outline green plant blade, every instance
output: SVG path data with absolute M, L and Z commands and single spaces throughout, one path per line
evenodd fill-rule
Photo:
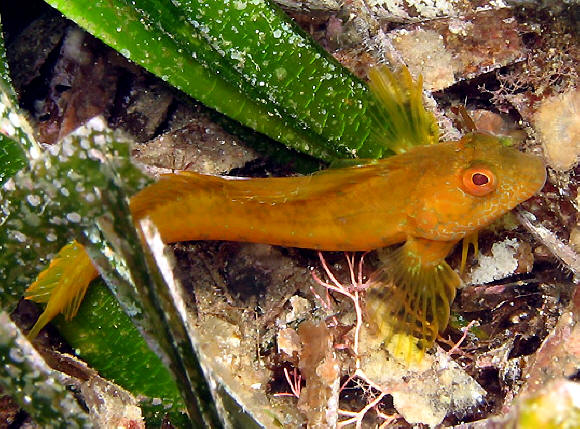
M 74 237 L 83 242 L 104 272 L 122 306 L 142 333 L 146 333 L 149 344 L 167 365 L 171 367 L 190 416 L 196 424 L 219 428 L 219 422 L 209 391 L 202 373 L 190 370 L 197 362 L 195 353 L 183 345 L 183 335 L 178 345 L 185 355 L 179 355 L 174 337 L 170 329 L 159 331 L 163 318 L 134 284 L 138 284 L 163 291 L 167 286 L 150 274 L 156 269 L 148 264 L 130 215 L 127 195 L 146 185 L 149 181 L 130 163 L 128 145 L 117 139 L 100 118 L 96 118 L 65 138 L 61 147 L 55 145 L 50 153 L 42 152 L 31 158 L 30 168 L 17 174 L 11 185 L 0 190 L 3 227 L 0 231 L 0 283 L 3 289 L 0 297 L 3 308 L 11 308 L 46 261 L 67 241 Z M 103 344 L 103 356 L 109 356 L 128 377 L 132 374 L 124 359 Z M 145 361 L 153 359 L 142 347 L 138 336 L 131 335 L 139 340 L 134 346 L 135 350 L 143 352 L 142 357 Z M 171 402 L 180 410 L 182 403 L 171 398 L 176 396 L 169 392 Z M 163 384 L 175 386 L 175 380 L 156 381 Z M 187 356 L 188 365 L 183 365 L 183 356 Z M 107 258 L 101 252 L 107 250 Z M 115 337 L 108 336 L 106 342 Z
M 212 396 L 212 392 L 204 376 L 193 341 L 187 334 L 184 325 L 185 321 L 178 309 L 175 294 L 171 295 L 170 290 L 175 288 L 172 281 L 160 273 L 157 260 L 150 257 L 151 252 L 148 246 L 141 246 L 141 236 L 134 227 L 128 204 L 128 198 L 120 180 L 128 176 L 112 170 L 108 176 L 112 186 L 101 192 L 100 203 L 106 214 L 97 219 L 98 230 L 93 227 L 88 240 L 83 240 L 94 262 L 106 278 L 113 293 L 151 348 L 171 370 L 193 424 L 200 427 L 218 428 L 222 425 Z M 165 267 L 171 263 L 164 260 Z M 96 121 L 94 118 L 87 126 Z M 105 139 L 110 145 L 111 139 Z
M 1 134 L 0 135 L 0 185 L 6 181 L 10 177 L 14 175 L 18 171 L 25 166 L 24 153 L 18 144 L 13 140 Z
M 34 419 L 38 423 L 47 428 L 79 428 L 90 427 L 88 416 L 81 408 L 72 395 L 65 387 L 64 376 L 49 368 L 43 359 L 11 320 L 7 312 L 0 311 L 0 386 L 5 393 L 9 393 L 15 397 L 19 403 Z
M 283 110 L 283 115 L 302 122 L 311 130 L 339 149 L 343 146 L 345 151 L 359 150 L 369 139 L 372 118 L 366 114 L 372 103 L 368 88 L 320 47 L 270 1 L 233 2 L 221 1 L 209 7 L 199 0 L 175 0 L 171 2 L 183 11 L 188 21 L 215 52 L 219 53 L 229 68 L 233 69 L 262 98 L 270 101 Z
M 315 156 L 322 158 L 331 158 L 334 154 L 318 142 L 314 145 L 316 140 L 314 136 L 285 120 L 270 106 L 245 95 L 235 82 L 231 83 L 220 76 L 216 76 L 196 59 L 199 52 L 204 52 L 196 44 L 190 26 L 183 23 L 184 19 L 176 20 L 171 19 L 173 7 L 167 3 L 167 9 L 160 13 L 141 8 L 137 9 L 121 1 L 97 1 L 89 4 L 79 1 L 50 0 L 49 3 L 84 28 L 138 64 L 207 105 L 253 129 L 296 148 L 308 149 Z M 186 34 L 186 39 L 173 32 L 180 29 Z
M 133 61 L 210 107 L 290 147 L 325 160 L 355 156 L 382 157 L 388 150 L 379 133 L 371 133 L 371 128 L 389 125 L 374 122 L 372 113 L 374 99 L 367 87 L 300 31 L 288 18 L 269 2 L 262 0 L 243 2 L 215 1 L 209 6 L 194 1 L 142 0 L 136 8 L 129 0 L 102 0 L 89 3 L 78 0 L 47 0 L 51 5 Z
M 99 375 L 121 386 L 137 395 L 143 396 L 141 403 L 146 418 L 151 422 L 159 423 L 166 412 L 170 412 L 174 418 L 180 418 L 179 411 L 185 409 L 180 393 L 171 375 L 158 356 L 151 352 L 146 343 L 132 324 L 131 320 L 121 309 L 117 301 L 101 280 L 92 283 L 77 315 L 72 322 L 66 322 L 62 316 L 54 320 L 60 332 L 83 359 L 92 367 L 98 369 Z
M 26 120 L 17 108 L 16 96 L 13 90 L 11 80 L 7 66 L 5 49 L 2 34 L 2 27 L 0 21 L 0 185 L 22 168 L 25 166 L 25 155 L 21 147 L 32 147 L 34 144 L 28 133 L 22 128 L 27 126 Z

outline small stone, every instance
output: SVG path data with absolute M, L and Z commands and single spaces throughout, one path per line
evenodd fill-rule
M 287 314 L 285 319 L 286 323 L 290 323 L 299 319 L 303 319 L 311 310 L 311 306 L 310 302 L 306 299 L 295 295 L 290 298 L 290 302 L 292 306 L 292 310 Z
M 391 33 L 391 38 L 393 46 L 400 52 L 405 53 L 405 60 L 410 71 L 415 75 L 422 74 L 426 89 L 433 90 L 437 90 L 445 88 L 453 84 L 455 80 L 453 66 L 454 62 L 451 54 L 447 49 L 442 39 L 436 31 L 419 29 L 414 31 L 408 31 L 404 30 Z
M 292 356 L 294 352 L 299 353 L 301 349 L 301 344 L 300 339 L 297 333 L 294 329 L 290 328 L 286 328 L 279 331 L 277 340 L 278 344 L 278 350 L 288 355 L 288 356 Z
M 515 273 L 519 266 L 517 256 L 521 243 L 516 239 L 508 238 L 501 242 L 494 243 L 492 247 L 490 256 L 478 254 L 478 265 L 470 272 L 468 282 L 471 284 L 483 284 L 504 278 Z
M 547 163 L 556 170 L 565 171 L 571 169 L 577 162 L 580 151 L 580 90 L 576 89 L 560 95 L 552 97 L 542 102 L 534 117 L 534 126 L 539 135 L 544 147 Z

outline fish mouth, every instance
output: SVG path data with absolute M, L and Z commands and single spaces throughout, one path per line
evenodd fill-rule
M 543 159 L 536 155 L 528 153 L 524 153 L 517 151 L 516 157 L 511 160 L 513 163 L 510 168 L 511 171 L 510 176 L 516 180 L 515 187 L 520 189 L 516 194 L 520 194 L 521 202 L 530 198 L 541 190 L 545 185 L 547 178 L 547 173 L 545 164 Z M 510 161 L 505 160 L 509 163 Z

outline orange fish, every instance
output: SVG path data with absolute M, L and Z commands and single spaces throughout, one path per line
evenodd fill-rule
M 474 132 L 459 141 L 416 147 L 402 154 L 366 165 L 323 171 L 310 176 L 248 179 L 210 176 L 186 172 L 162 176 L 158 182 L 144 189 L 131 199 L 130 206 L 135 222 L 147 216 L 153 220 L 165 242 L 197 240 L 224 240 L 263 243 L 323 250 L 362 251 L 403 243 L 394 256 L 393 263 L 383 271 L 409 301 L 418 306 L 419 317 L 434 325 L 428 337 L 430 342 L 438 329 L 446 326 L 449 308 L 460 279 L 443 260 L 458 241 L 490 223 L 536 193 L 545 182 L 545 169 L 542 160 L 501 144 L 496 137 Z M 70 264 L 77 268 L 70 281 L 81 280 L 86 283 L 97 275 L 88 258 L 79 256 L 85 252 L 77 242 L 61 252 L 51 265 Z M 38 300 L 38 283 L 46 283 L 46 273 L 42 273 L 30 288 L 27 297 Z M 380 309 L 408 318 L 408 323 L 413 325 L 411 312 L 399 309 Z M 43 318 L 34 329 L 35 334 L 48 320 Z M 69 281 L 62 273 L 54 278 L 59 281 Z
M 158 182 L 142 190 L 131 199 L 130 206 L 135 222 L 146 217 L 152 218 L 165 242 L 197 240 L 228 240 L 337 251 L 365 251 L 402 243 L 390 256 L 376 278 L 380 286 L 372 288 L 367 295 L 368 319 L 386 339 L 394 333 L 410 334 L 419 339 L 419 347 L 424 349 L 432 344 L 439 330 L 447 325 L 451 302 L 460 283 L 459 276 L 445 263 L 445 258 L 457 242 L 489 224 L 541 189 L 545 180 L 545 167 L 540 159 L 506 146 L 496 137 L 478 132 L 467 135 L 459 141 L 405 148 L 401 154 L 362 165 L 322 171 L 310 176 L 249 179 L 211 176 L 185 172 L 163 176 Z M 81 245 L 75 242 L 65 247 L 27 291 L 26 298 L 49 303 L 31 332 L 32 337 L 61 310 L 69 318 L 75 314 L 88 284 L 97 274 Z M 66 292 L 57 293 L 56 286 Z

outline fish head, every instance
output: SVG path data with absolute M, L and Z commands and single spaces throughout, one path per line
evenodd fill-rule
M 544 185 L 546 178 L 546 169 L 542 159 L 534 155 L 523 153 L 503 142 L 499 137 L 479 132 L 467 135 L 458 141 L 434 145 L 427 148 L 432 154 L 422 157 L 426 160 L 413 193 L 414 206 L 408 215 L 412 235 L 433 240 L 458 240 L 486 226 L 538 192 Z

